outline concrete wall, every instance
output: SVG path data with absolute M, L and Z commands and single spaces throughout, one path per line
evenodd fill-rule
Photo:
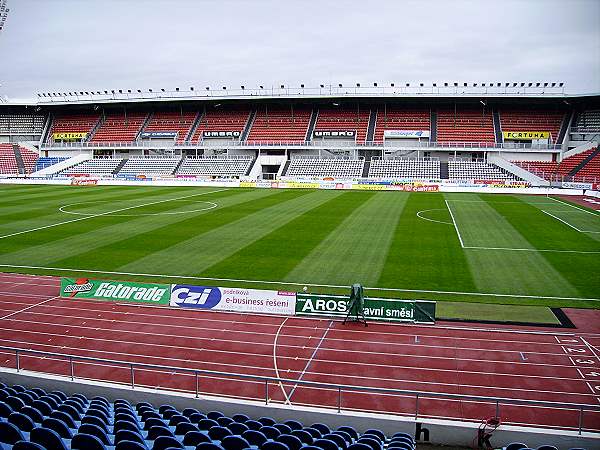
M 477 431 L 480 422 L 456 421 L 409 417 L 347 411 L 338 412 L 334 410 L 277 404 L 266 405 L 262 402 L 223 398 L 201 395 L 197 398 L 192 394 L 188 394 L 127 386 L 84 380 L 70 381 L 69 378 L 23 371 L 18 373 L 13 369 L 0 368 L 0 381 L 9 384 L 20 384 L 32 387 L 40 387 L 47 390 L 60 390 L 70 394 L 79 392 L 89 397 L 103 396 L 112 401 L 118 398 L 126 399 L 133 403 L 144 401 L 155 405 L 170 404 L 181 410 L 187 406 L 206 412 L 217 409 L 227 415 L 242 413 L 256 419 L 262 416 L 270 416 L 279 421 L 294 419 L 308 425 L 317 422 L 322 422 L 333 428 L 349 424 L 361 433 L 370 428 L 377 428 L 389 436 L 399 431 L 407 432 L 414 435 L 419 430 L 419 442 L 470 447 L 477 441 Z M 575 431 L 552 430 L 501 425 L 495 432 L 490 442 L 496 449 L 511 442 L 524 442 L 533 448 L 545 444 L 557 445 L 561 450 L 576 447 L 591 449 L 600 448 L 600 436 L 596 433 L 584 433 L 580 435 Z

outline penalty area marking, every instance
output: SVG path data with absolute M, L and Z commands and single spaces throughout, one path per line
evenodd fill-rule
M 307 282 L 269 281 L 271 280 L 253 280 L 229 278 L 207 277 L 194 276 L 127 272 L 115 271 L 107 271 L 88 269 L 79 269 L 24 265 L 0 264 L 0 267 L 10 268 L 46 270 L 68 272 L 134 276 L 152 278 L 169 278 L 176 279 L 216 281 L 242 283 L 273 285 L 305 286 L 342 289 L 347 289 L 348 285 L 315 284 Z M 412 289 L 373 287 L 365 286 L 365 289 L 375 290 L 387 292 L 398 292 L 415 293 L 436 294 L 480 296 L 489 297 L 542 299 L 586 301 L 600 302 L 600 298 L 559 297 L 557 296 L 544 296 L 513 294 L 470 292 Z
M 442 209 L 431 209 L 418 211 L 416 214 L 418 218 L 432 222 L 440 223 L 442 224 L 453 225 L 453 223 L 451 222 L 442 221 L 429 218 L 422 215 L 420 214 L 423 213 L 433 211 L 444 211 L 443 207 Z
M 208 201 L 199 201 L 182 199 L 178 200 L 173 200 L 171 201 L 176 202 L 206 203 L 210 207 L 185 211 L 173 212 L 146 213 L 134 214 L 110 214 L 111 217 L 129 217 L 148 216 L 171 215 L 178 215 L 206 211 L 219 207 L 216 203 Z M 59 207 L 59 211 L 63 213 L 82 216 L 91 216 L 95 213 L 85 213 L 66 210 L 69 206 L 99 203 L 109 203 L 111 201 L 101 200 L 99 201 L 93 201 L 72 203 Z
M 111 214 L 146 206 L 168 202 L 203 195 L 225 191 L 229 190 L 227 189 L 220 189 L 206 192 L 168 199 L 156 201 L 115 210 L 69 220 L 52 224 L 21 231 L 1 236 L 0 239 L 3 239 L 14 236 L 24 234 L 67 224 L 85 220 L 97 217 L 105 216 Z
M 581 233 L 600 233 L 600 231 L 589 231 L 581 230 L 568 222 L 567 221 L 562 219 L 547 211 L 543 210 L 541 211 L 566 225 L 571 228 Z M 571 212 L 569 211 L 556 211 L 557 213 L 564 212 Z

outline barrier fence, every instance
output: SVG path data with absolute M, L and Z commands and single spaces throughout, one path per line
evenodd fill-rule
M 479 396 L 399 389 L 382 388 L 315 382 L 285 378 L 261 376 L 116 360 L 0 346 L 0 352 L 14 355 L 14 368 L 18 372 L 25 370 L 67 376 L 73 381 L 77 379 L 104 381 L 129 386 L 133 389 L 140 388 L 157 388 L 169 391 L 181 391 L 193 393 L 197 399 L 202 395 L 219 395 L 243 398 L 227 389 L 218 392 L 214 387 L 222 387 L 241 382 L 254 384 L 253 395 L 246 394 L 246 398 L 263 401 L 265 405 L 286 403 L 333 409 L 338 412 L 355 410 L 391 414 L 416 418 L 442 418 L 480 421 L 483 417 L 501 417 L 503 412 L 515 407 L 539 408 L 561 414 L 561 423 L 530 423 L 541 427 L 577 430 L 580 435 L 583 431 L 599 431 L 591 426 L 586 426 L 586 417 L 592 425 L 599 422 L 592 417 L 600 412 L 600 405 L 517 399 L 488 396 Z M 159 376 L 159 383 L 139 382 L 146 372 L 164 373 L 171 380 L 183 376 L 190 378 L 187 383 L 168 386 L 168 379 Z M 318 391 L 319 395 L 307 396 L 320 401 L 308 402 L 306 394 L 300 402 L 292 401 L 299 387 L 307 391 Z M 368 399 L 385 397 L 386 410 L 368 408 Z M 442 416 L 428 413 L 429 409 L 436 407 L 436 402 L 443 402 L 448 413 Z M 481 414 L 478 418 L 467 414 L 465 405 L 476 405 Z M 44 369 L 50 366 L 49 361 L 53 361 L 56 370 L 42 370 L 33 363 L 37 360 L 44 360 Z M 98 366 L 109 369 L 110 379 L 98 377 L 101 370 Z M 279 401 L 272 398 L 275 394 L 286 387 L 290 388 Z M 534 416 L 552 417 L 551 413 L 541 411 Z M 447 402 L 460 402 L 458 408 L 450 408 Z M 65 363 L 67 371 L 56 365 L 56 361 Z M 228 383 L 213 383 L 215 379 L 228 381 Z M 118 376 L 123 370 L 127 373 L 126 377 Z M 464 414 L 451 414 L 457 410 Z

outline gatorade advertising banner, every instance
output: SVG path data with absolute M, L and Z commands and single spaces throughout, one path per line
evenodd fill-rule
M 435 323 L 435 302 L 418 300 L 401 300 L 364 297 L 364 315 L 367 320 L 396 322 Z M 310 294 L 297 293 L 296 302 L 296 315 L 347 317 L 350 297 L 344 296 Z
M 135 283 L 131 282 L 98 280 L 83 278 L 62 278 L 60 296 L 64 298 L 87 299 L 92 299 L 116 301 L 135 302 L 168 305 L 171 293 L 171 286 L 167 284 Z

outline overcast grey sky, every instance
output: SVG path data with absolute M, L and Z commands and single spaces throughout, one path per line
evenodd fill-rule
M 37 92 L 87 90 L 221 86 L 298 85 L 316 86 L 321 83 L 462 82 L 565 81 L 568 93 L 600 92 L 600 0 L 422 0 L 418 1 L 386 0 L 46 0 L 8 0 L 9 12 L 4 31 L 0 33 L 0 93 L 14 100 L 34 97 Z

